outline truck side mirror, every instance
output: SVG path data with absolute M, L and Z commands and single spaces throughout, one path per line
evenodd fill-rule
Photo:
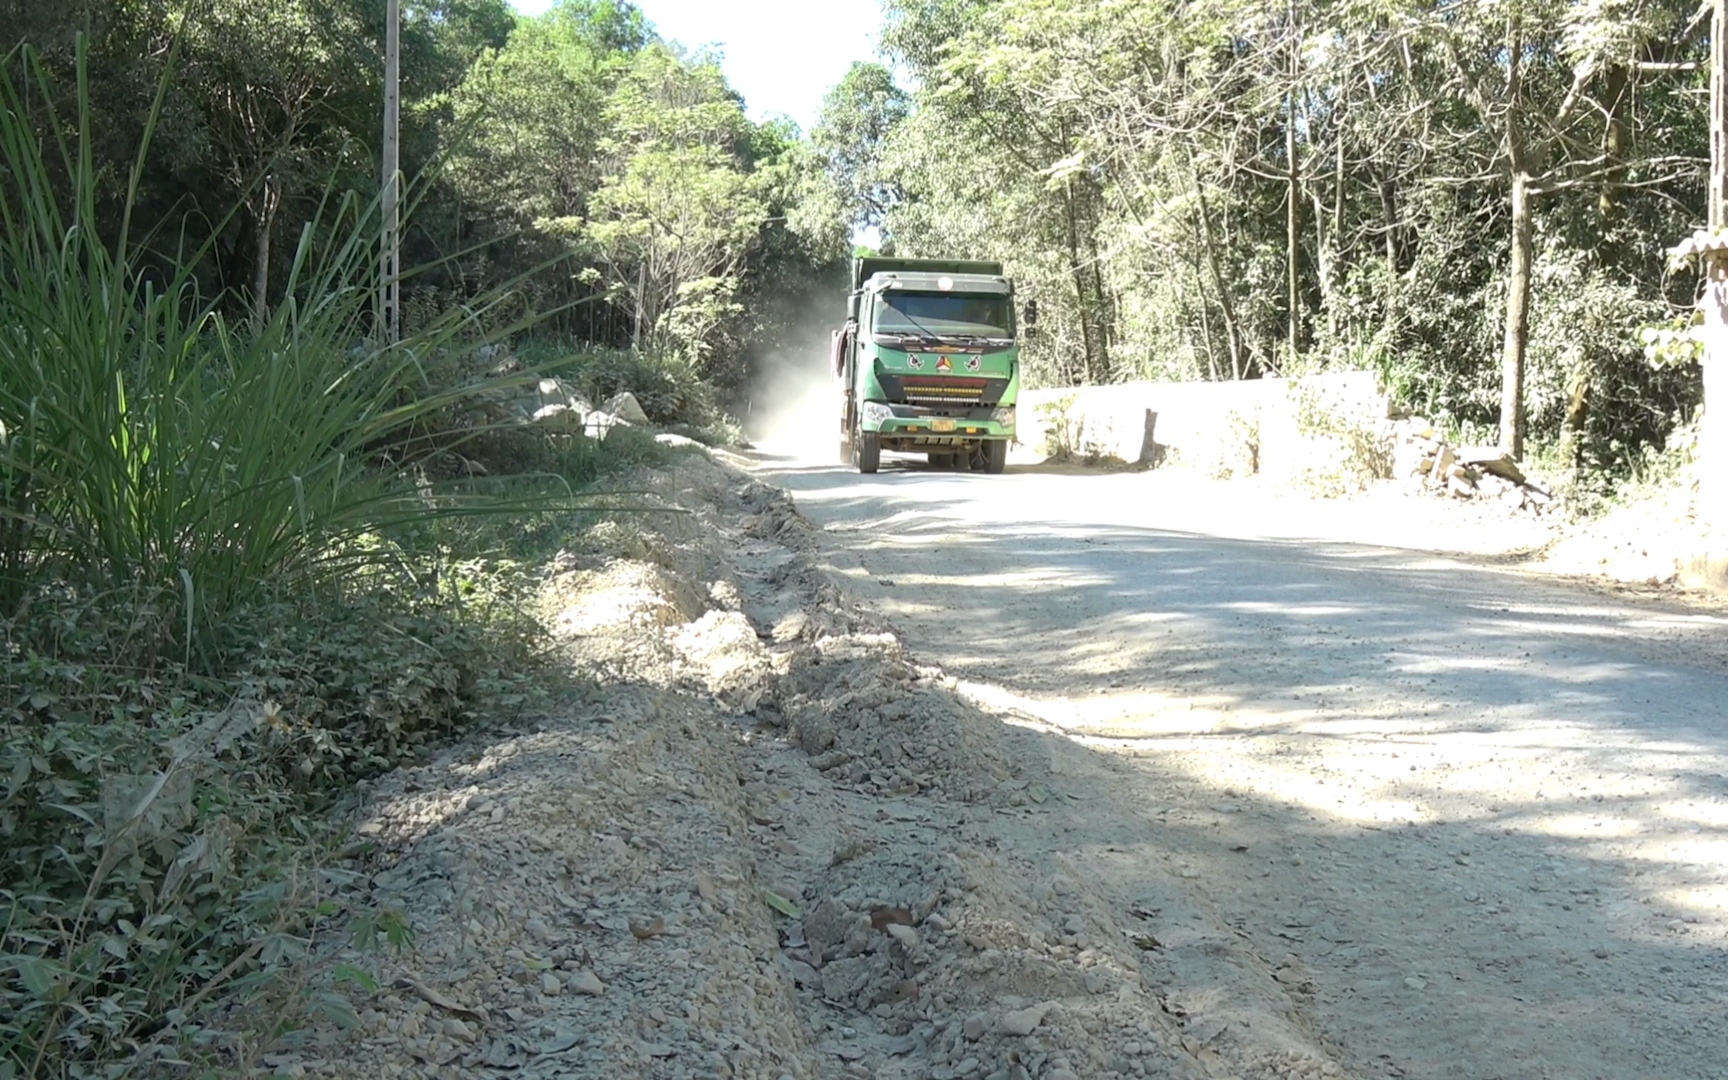
M 1029 299 L 1025 305 L 1025 320 L 1029 331 L 1036 328 L 1038 320 L 1038 305 L 1036 299 Z

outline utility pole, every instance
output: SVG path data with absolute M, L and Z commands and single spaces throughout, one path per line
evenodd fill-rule
M 395 344 L 400 339 L 400 219 L 401 215 L 400 134 L 400 0 L 386 0 L 386 44 L 382 149 L 382 194 L 381 267 L 379 313 L 381 327 L 386 343 Z
M 1708 229 L 1713 235 L 1728 227 L 1728 84 L 1728 39 L 1728 4 L 1723 0 L 1712 0 L 1710 79 L 1710 132 L 1711 166 L 1708 194 Z
M 1707 232 L 1693 241 L 1691 253 L 1698 256 L 1705 284 L 1701 298 L 1703 349 L 1702 364 L 1704 399 L 1699 428 L 1699 515 L 1712 531 L 1711 551 L 1702 558 L 1705 575 L 1721 582 L 1728 575 L 1728 460 L 1728 0 L 1713 0 L 1710 51 L 1710 99 L 1709 134 L 1711 161 L 1707 193 Z
M 1288 31 L 1291 40 L 1288 73 L 1290 81 L 1286 101 L 1285 134 L 1287 203 L 1286 212 L 1287 249 L 1286 264 L 1288 321 L 1287 326 L 1288 365 L 1292 371 L 1298 362 L 1302 339 L 1303 306 L 1300 274 L 1301 236 L 1301 175 L 1298 156 L 1297 125 L 1298 83 L 1301 77 L 1301 38 L 1295 0 L 1289 0 L 1287 7 Z

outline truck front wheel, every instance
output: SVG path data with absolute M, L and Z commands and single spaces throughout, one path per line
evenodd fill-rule
M 1005 469 L 1008 446 L 1007 440 L 998 439 L 985 442 L 982 447 L 983 471 L 989 474 L 1001 474 Z
M 879 433 L 866 431 L 856 433 L 854 440 L 856 466 L 861 474 L 873 474 L 879 471 L 881 447 Z

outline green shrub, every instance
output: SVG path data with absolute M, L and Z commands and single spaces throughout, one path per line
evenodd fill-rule
M 314 934 L 341 934 L 367 945 L 389 913 L 350 910 L 337 902 L 345 872 L 333 857 L 342 832 L 327 807 L 354 783 L 424 752 L 483 710 L 496 720 L 544 704 L 543 634 L 521 611 L 530 585 L 520 568 L 449 559 L 430 583 L 403 574 L 293 609 L 277 606 L 248 613 L 253 644 L 225 658 L 237 674 L 217 681 L 170 663 L 146 674 L 116 660 L 131 653 L 140 618 L 123 597 L 88 598 L 61 590 L 0 630 L 0 1020 L 0 1073 L 28 1076 L 89 1075 L 90 1066 L 127 1064 L 160 1073 L 174 1059 L 218 1068 L 282 1035 L 313 1013 L 352 1019 L 337 980 L 364 981 L 358 969 L 308 966 Z
M 301 239 L 287 277 L 287 294 L 267 317 L 235 323 L 223 314 L 219 298 L 200 295 L 186 256 L 165 280 L 146 270 L 125 229 L 109 238 L 82 224 L 98 220 L 90 139 L 48 154 L 23 122 L 17 87 L 38 72 L 18 53 L 0 87 L 0 256 L 0 611 L 14 610 L 37 581 L 67 581 L 136 594 L 165 615 L 161 625 L 183 650 L 215 648 L 231 616 L 265 589 L 291 593 L 348 572 L 367 550 L 349 540 L 430 514 L 472 512 L 473 507 L 421 498 L 422 477 L 406 466 L 438 442 L 430 432 L 453 406 L 512 380 L 438 386 L 428 377 L 427 365 L 473 337 L 475 310 L 454 311 L 398 345 L 364 344 L 373 320 L 377 206 L 333 196 Z M 72 177 L 70 200 L 60 195 L 59 176 Z
M 539 372 L 555 367 L 564 380 L 597 407 L 621 392 L 633 394 L 650 420 L 658 425 L 689 428 L 694 432 L 726 432 L 735 427 L 728 419 L 710 385 L 681 358 L 631 350 L 602 348 L 546 337 L 530 337 L 517 348 L 523 369 Z
M 1081 453 L 1083 418 L 1075 412 L 1078 397 L 1074 394 L 1067 394 L 1036 406 L 1035 411 L 1038 421 L 1046 426 L 1041 451 L 1051 460 L 1070 461 Z
M 460 523 L 519 514 L 572 514 L 574 482 L 633 452 L 633 435 L 596 447 L 535 436 L 535 479 L 438 482 L 428 457 L 521 426 L 463 422 L 476 395 L 527 384 L 461 374 L 488 305 L 431 318 L 399 346 L 369 344 L 377 237 L 375 206 L 333 195 L 297 245 L 284 300 L 256 319 L 230 320 L 184 269 L 147 269 L 126 229 L 101 237 L 90 138 L 43 146 L 23 123 L 19 88 L 42 76 L 27 54 L 13 53 L 0 76 L 0 430 L 0 1078 L 227 1073 L 312 1011 L 352 1020 L 342 984 L 365 983 L 364 972 L 307 964 L 316 936 L 404 937 L 391 914 L 343 909 L 334 899 L 346 872 L 333 856 L 341 830 L 324 811 L 355 781 L 424 751 L 482 713 L 497 719 L 536 705 L 542 640 L 524 612 L 534 582 L 514 563 L 473 558 Z M 88 115 L 53 130 L 88 131 Z
M 1258 409 L 1245 414 L 1233 409 L 1227 415 L 1228 436 L 1220 443 L 1206 465 L 1208 475 L 1215 479 L 1230 479 L 1259 475 L 1261 463 L 1261 422 Z
M 1315 386 L 1291 383 L 1295 398 L 1297 430 L 1304 443 L 1304 462 L 1296 478 L 1299 485 L 1320 498 L 1335 498 L 1362 491 L 1374 481 L 1392 476 L 1392 441 L 1383 424 L 1366 420 L 1343 403 L 1329 400 Z

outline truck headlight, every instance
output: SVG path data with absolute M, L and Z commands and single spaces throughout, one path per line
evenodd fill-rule
M 1012 427 L 1016 425 L 1016 407 L 1009 407 L 993 409 L 990 418 L 994 422 L 1001 425 Z
M 892 410 L 888 405 L 878 402 L 865 402 L 862 406 L 861 414 L 864 422 L 871 424 L 878 424 L 892 418 L 893 414 Z

